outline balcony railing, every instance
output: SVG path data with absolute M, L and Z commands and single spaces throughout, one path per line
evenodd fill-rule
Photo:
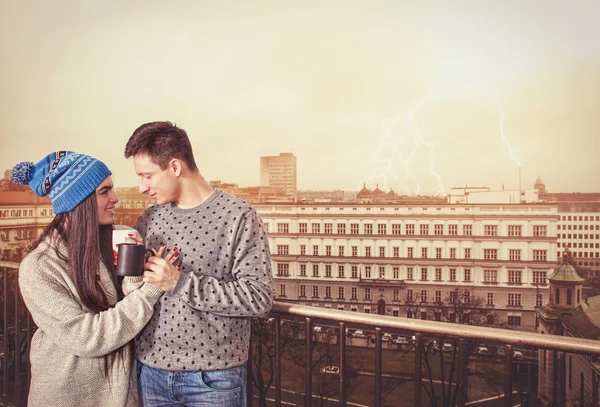
M 538 361 L 537 352 L 548 352 L 549 371 L 565 372 L 567 355 L 585 355 L 590 363 L 600 357 L 598 341 L 509 330 L 362 313 L 276 302 L 270 319 L 254 319 L 247 377 L 248 405 L 319 405 L 323 406 L 340 405 L 369 406 L 400 405 L 400 400 L 390 398 L 394 393 L 391 382 L 410 384 L 412 388 L 403 390 L 402 397 L 411 405 L 419 406 L 436 404 L 466 406 L 474 390 L 472 365 L 490 366 L 497 376 L 499 391 L 496 405 L 511 406 L 518 402 L 532 406 L 539 405 L 530 399 L 539 395 L 529 392 L 530 404 L 523 402 L 523 382 L 530 380 L 531 374 L 519 376 L 522 368 L 533 369 Z M 30 379 L 28 353 L 30 340 L 35 328 L 19 294 L 17 279 L 18 263 L 0 262 L 0 305 L 2 309 L 0 344 L 0 407 L 25 406 Z M 591 394 L 580 394 L 580 405 L 598 407 L 598 374 L 591 376 Z M 560 389 L 565 387 L 566 376 L 557 376 L 549 405 L 561 405 Z M 503 355 L 495 358 L 474 354 L 473 347 L 483 345 L 498 347 Z M 440 378 L 431 372 L 436 359 L 439 358 Z M 404 364 L 405 372 L 390 372 L 390 366 L 394 366 Z M 371 379 L 373 384 L 356 391 L 357 384 Z M 328 392 L 324 391 L 323 377 L 327 378 Z M 399 335 L 392 345 L 390 334 Z M 535 392 L 538 382 L 530 383 Z

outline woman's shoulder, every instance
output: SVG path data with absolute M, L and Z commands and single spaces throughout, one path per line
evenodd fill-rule
M 44 240 L 34 249 L 27 254 L 21 262 L 19 269 L 20 278 L 25 277 L 35 278 L 35 276 L 52 274 L 53 272 L 60 273 L 65 271 L 67 267 L 67 261 L 60 255 L 55 246 L 51 244 L 49 240 Z

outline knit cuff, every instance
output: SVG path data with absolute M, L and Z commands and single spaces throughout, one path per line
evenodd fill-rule
M 144 283 L 142 287 L 140 289 L 145 295 L 151 298 L 157 299 L 158 298 L 164 294 L 163 290 L 150 283 Z

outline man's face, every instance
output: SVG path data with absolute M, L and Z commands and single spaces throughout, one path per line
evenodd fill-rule
M 98 221 L 99 225 L 110 225 L 114 223 L 114 209 L 119 200 L 114 191 L 112 179 L 109 175 L 98 187 L 96 190 L 97 212 Z
M 135 170 L 139 178 L 139 189 L 140 193 L 147 194 L 153 198 L 160 205 L 177 201 L 178 195 L 178 178 L 170 166 L 163 170 L 159 165 L 153 162 L 149 156 L 145 155 L 134 155 L 133 159 Z

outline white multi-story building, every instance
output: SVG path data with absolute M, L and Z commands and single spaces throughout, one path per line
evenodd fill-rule
M 558 243 L 559 247 L 568 247 L 573 255 L 575 264 L 582 270 L 582 274 L 586 277 L 600 277 L 600 214 L 598 211 L 590 212 L 563 212 L 559 212 L 560 219 L 557 224 L 558 234 Z M 596 205 L 600 210 L 600 202 Z
M 547 274 L 557 264 L 557 205 L 531 204 L 433 204 L 414 205 L 335 203 L 305 204 L 255 204 L 267 229 L 272 254 L 276 297 L 281 300 L 295 301 L 310 305 L 364 312 L 433 319 L 440 319 L 435 307 L 457 290 L 470 298 L 479 298 L 485 311 L 499 320 L 522 329 L 535 330 L 536 322 L 534 308 L 548 301 Z
M 287 196 L 295 199 L 297 194 L 297 162 L 296 157 L 291 153 L 280 153 L 279 156 L 260 156 L 260 185 L 274 187 L 279 189 Z

